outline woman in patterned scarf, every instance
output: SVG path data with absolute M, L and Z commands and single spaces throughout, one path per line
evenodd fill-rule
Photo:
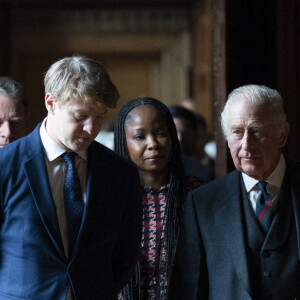
M 185 175 L 181 159 L 181 151 L 173 118 L 168 109 L 163 103 L 155 99 L 147 97 L 141 97 L 130 101 L 121 108 L 117 116 L 115 124 L 115 151 L 119 154 L 132 160 L 138 167 L 143 195 L 143 224 L 140 256 L 136 274 L 129 284 L 122 291 L 118 299 L 127 300 L 166 300 L 168 296 L 168 291 L 175 254 L 184 201 L 189 190 L 199 186 L 203 183 L 198 178 Z

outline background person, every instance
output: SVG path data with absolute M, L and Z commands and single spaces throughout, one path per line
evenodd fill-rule
M 115 124 L 115 151 L 119 154 L 132 160 L 138 167 L 143 198 L 142 202 L 143 210 L 143 222 L 141 248 L 139 262 L 140 270 L 129 286 L 134 286 L 130 299 L 139 299 L 143 300 L 150 299 L 160 300 L 167 299 L 169 282 L 172 270 L 181 220 L 183 204 L 185 200 L 187 191 L 203 184 L 197 177 L 185 176 L 181 160 L 181 151 L 173 119 L 167 107 L 161 102 L 153 98 L 141 97 L 130 101 L 123 106 L 117 116 Z M 127 299 L 128 291 L 123 290 L 123 299 Z
M 104 122 L 101 128 L 101 130 L 96 137 L 95 140 L 105 146 L 112 150 L 114 150 L 114 121 L 108 121 Z
M 204 165 L 212 167 L 213 169 L 215 168 L 216 152 L 216 146 L 212 136 L 209 132 L 207 127 L 207 123 L 205 119 L 202 115 L 198 113 L 196 107 L 195 102 L 192 98 L 188 98 L 181 101 L 180 105 L 192 112 L 196 115 L 197 125 L 197 133 L 195 150 L 193 156 L 198 160 Z
M 182 159 L 184 168 L 187 173 L 196 176 L 205 181 L 211 181 L 214 177 L 214 171 L 212 167 L 206 166 L 199 161 L 195 158 L 195 154 L 197 151 L 198 127 L 196 115 L 191 111 L 181 106 L 175 106 L 170 106 L 169 109 L 173 117 L 174 122 L 176 126 L 177 134 L 180 144 L 182 152 Z
M 222 114 L 222 125 L 236 170 L 190 193 L 184 212 L 184 218 L 180 240 L 178 244 L 177 260 L 172 288 L 172 299 L 178 300 L 209 299 L 281 299 L 300 299 L 300 261 L 299 236 L 300 208 L 299 204 L 300 190 L 300 163 L 287 161 L 282 154 L 282 150 L 286 143 L 290 127 L 286 120 L 282 98 L 277 91 L 264 86 L 248 85 L 236 89 L 230 94 Z
M 100 129 L 107 110 L 116 106 L 119 94 L 106 71 L 97 61 L 81 56 L 75 56 L 62 59 L 54 63 L 47 72 L 44 80 L 45 86 L 45 103 L 48 113 L 42 124 L 38 125 L 32 133 L 0 149 L 0 197 L 1 205 L 0 252 L 0 300 L 15 299 L 99 300 L 116 299 L 118 293 L 133 274 L 137 260 L 140 241 L 141 217 L 141 202 L 138 173 L 133 163 L 117 155 L 113 151 L 94 141 Z
M 24 136 L 26 129 L 26 121 L 28 109 L 27 104 L 27 99 L 23 88 L 21 84 L 12 78 L 8 77 L 0 77 L 0 148 Z
M 203 165 L 211 167 L 214 171 L 215 166 L 215 162 L 216 156 L 210 155 L 211 153 L 207 151 L 210 144 L 214 143 L 214 141 L 210 139 L 207 128 L 206 119 L 205 121 L 204 117 L 197 113 L 194 113 L 196 117 L 197 123 L 197 133 L 195 143 L 196 143 L 195 147 L 195 151 L 193 157 L 199 161 L 203 164 Z

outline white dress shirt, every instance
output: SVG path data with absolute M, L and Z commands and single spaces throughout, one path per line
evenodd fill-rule
M 267 190 L 271 197 L 274 207 L 276 208 L 278 200 L 280 189 L 282 185 L 283 179 L 285 174 L 286 166 L 285 159 L 281 153 L 280 159 L 275 169 L 265 181 L 267 182 Z M 256 209 L 256 203 L 261 193 L 261 192 L 257 185 L 256 185 L 259 181 L 249 176 L 242 172 L 243 179 L 247 193 L 247 195 L 254 213 L 255 213 Z
M 45 158 L 46 164 L 52 195 L 56 209 L 57 218 L 63 243 L 66 257 L 68 254 L 68 246 L 67 223 L 65 211 L 63 190 L 67 167 L 66 163 L 64 161 L 60 156 L 67 151 L 50 138 L 47 132 L 45 126 L 47 121 L 47 117 L 43 122 L 40 128 L 40 134 L 45 153 Z M 76 156 L 75 165 L 77 171 L 80 179 L 80 183 L 83 201 L 86 203 L 86 194 L 87 186 L 86 182 L 87 178 L 87 155 L 86 151 L 75 152 L 79 155 Z M 71 295 L 70 288 L 69 288 L 66 300 L 72 300 Z

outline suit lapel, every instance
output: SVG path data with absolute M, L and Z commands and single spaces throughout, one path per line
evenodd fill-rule
M 272 250 L 278 248 L 284 244 L 288 238 L 291 231 L 291 222 L 292 214 L 291 195 L 287 176 L 285 176 L 281 189 L 278 199 L 278 204 L 277 211 L 265 240 L 263 247 L 266 250 Z
M 45 162 L 44 151 L 40 138 L 39 130 L 40 126 L 38 126 L 28 137 L 25 143 L 24 150 L 27 154 L 28 158 L 23 165 L 30 189 L 39 214 L 46 229 L 55 247 L 60 255 L 65 259 L 63 246 L 56 214 L 56 210 L 52 196 L 52 193 L 50 187 L 47 170 Z
M 229 175 L 229 179 L 226 185 L 228 187 L 227 192 L 224 200 L 224 204 L 219 211 L 219 221 L 218 225 L 220 228 L 220 232 L 224 232 L 223 236 L 229 255 L 230 255 L 238 277 L 250 295 L 250 286 L 249 281 L 247 259 L 246 252 L 245 239 L 243 227 L 244 225 L 243 216 L 242 195 L 240 185 L 240 172 L 235 171 Z
M 287 160 L 287 179 L 290 185 L 290 189 L 292 202 L 294 213 L 296 226 L 297 236 L 298 247 L 298 251 L 299 261 L 300 259 L 300 202 L 299 204 L 300 198 L 300 188 L 299 184 L 300 180 L 300 166 L 299 164 L 294 162 L 290 163 Z
M 246 244 L 247 246 L 258 251 L 260 250 L 265 240 L 265 235 L 261 228 L 260 227 L 259 223 L 253 211 L 252 205 L 249 201 L 247 193 L 245 186 L 241 182 L 241 186 L 243 201 L 243 205 L 245 220 L 245 232 L 246 240 L 245 238 Z

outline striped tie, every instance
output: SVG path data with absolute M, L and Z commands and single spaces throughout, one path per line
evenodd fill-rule
M 266 188 L 267 182 L 261 181 L 263 182 L 258 182 L 257 185 L 261 191 L 261 194 L 257 200 L 256 205 L 256 215 L 262 226 L 265 232 L 266 233 L 267 233 L 271 225 L 273 217 L 274 209 L 272 204 L 272 200 Z

